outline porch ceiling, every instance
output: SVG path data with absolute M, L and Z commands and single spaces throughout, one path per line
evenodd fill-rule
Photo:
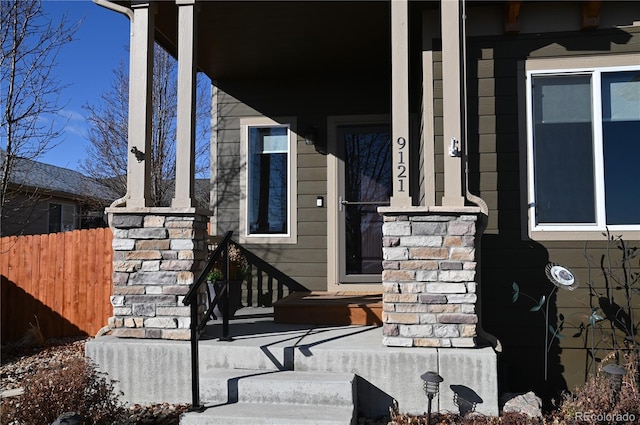
M 388 2 L 377 1 L 369 2 L 322 2 L 208 1 L 199 3 L 198 40 L 198 67 L 211 78 L 219 80 L 240 78 L 333 73 L 337 71 L 389 72 L 390 64 L 390 7 Z M 177 42 L 177 6 L 172 2 L 158 2 L 158 13 L 156 17 L 156 40 L 175 55 Z

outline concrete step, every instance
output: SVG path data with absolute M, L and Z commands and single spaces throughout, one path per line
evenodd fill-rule
M 200 385 L 200 392 L 203 403 L 213 404 L 226 403 L 250 403 L 324 405 L 354 407 L 356 396 L 355 375 L 350 373 L 280 371 L 274 372 L 250 370 L 211 370 L 201 374 Z
M 180 425 L 312 425 L 355 425 L 357 419 L 353 408 L 342 406 L 318 406 L 286 404 L 239 403 L 213 406 L 202 412 L 191 412 L 183 414 L 180 419 Z
M 211 369 L 250 369 L 268 371 L 289 370 L 293 369 L 293 358 L 294 350 L 276 342 L 274 344 L 266 346 L 244 346 L 238 343 L 239 339 L 229 342 L 217 341 L 215 345 L 201 344 L 199 349 L 200 367 L 200 371 Z
M 356 378 L 354 374 L 344 373 L 277 371 L 231 369 L 224 370 L 213 369 L 202 373 L 200 381 L 201 401 L 208 407 L 203 413 L 191 412 L 181 416 L 180 425 L 253 424 L 301 425 L 310 424 L 345 425 L 356 424 Z

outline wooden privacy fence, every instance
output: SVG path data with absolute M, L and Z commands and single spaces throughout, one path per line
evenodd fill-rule
M 113 314 L 110 302 L 112 273 L 112 231 L 108 228 L 103 228 L 60 233 L 0 238 L 1 312 L 2 343 L 19 340 L 30 328 L 29 323 L 36 325 L 36 318 L 45 339 L 81 335 L 94 335 L 107 324 L 107 319 Z

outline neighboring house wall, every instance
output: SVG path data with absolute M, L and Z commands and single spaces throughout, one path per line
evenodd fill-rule
M 26 194 L 23 190 L 10 193 L 1 222 L 1 231 L 3 236 L 16 235 L 29 235 L 60 232 L 73 230 L 98 228 L 107 226 L 103 210 L 106 205 L 106 201 L 98 201 L 92 202 L 61 194 L 43 192 L 33 195 Z
M 104 219 L 104 209 L 116 196 L 108 188 L 76 171 L 24 158 L 14 157 L 11 161 L 11 169 L 5 203 L 0 220 L 2 236 L 36 234 L 102 227 L 107 225 Z M 6 152 L 0 149 L 0 161 L 4 163 Z
M 19 235 L 42 234 L 46 233 L 78 229 L 83 228 L 81 222 L 82 210 L 82 206 L 75 201 L 64 197 L 54 196 L 40 195 L 34 199 L 22 194 L 15 194 L 6 206 L 7 215 L 2 220 L 2 236 L 15 235 Z M 51 209 L 53 205 L 63 206 L 64 219 L 61 217 L 54 217 L 51 213 Z M 71 209 L 74 213 L 70 217 Z M 58 227 L 54 226 L 57 221 Z M 94 227 L 104 227 L 102 226 L 91 226 Z
M 604 282 L 598 265 L 605 246 L 603 240 L 588 242 L 576 232 L 575 240 L 538 241 L 527 239 L 526 148 L 523 115 L 526 104 L 523 91 L 524 75 L 522 61 L 532 58 L 556 58 L 582 55 L 609 56 L 632 53 L 640 57 L 640 28 L 636 26 L 617 29 L 524 34 L 504 36 L 471 37 L 467 45 L 469 126 L 469 166 L 471 174 L 471 191 L 480 195 L 487 203 L 490 210 L 488 227 L 482 240 L 482 256 L 483 320 L 484 328 L 499 338 L 504 348 L 502 356 L 504 384 L 508 390 L 525 391 L 532 388 L 521 386 L 537 382 L 537 390 L 542 390 L 545 328 L 543 314 L 528 312 L 533 304 L 523 299 L 514 304 L 512 300 L 512 283 L 516 282 L 522 291 L 536 298 L 548 295 L 553 287 L 545 276 L 544 267 L 549 262 L 559 263 L 572 269 L 580 281 L 580 287 L 572 292 L 560 291 L 550 301 L 550 324 L 555 325 L 562 315 L 565 319 L 562 341 L 553 343 L 549 358 L 549 383 L 551 390 L 570 389 L 583 382 L 592 362 L 585 348 L 592 345 L 583 331 L 578 338 L 580 323 L 587 325 L 592 306 L 599 306 L 595 298 L 590 301 L 587 280 L 592 279 L 598 291 L 604 291 Z M 593 258 L 593 268 L 589 274 L 585 254 Z M 616 294 L 617 303 L 624 304 L 625 299 L 620 290 Z M 635 298 L 636 317 L 640 317 L 640 302 Z M 615 248 L 611 253 L 616 262 L 621 256 Z M 630 246 L 640 246 L 640 240 L 629 240 Z M 603 3 L 602 15 L 612 11 Z M 609 352 L 600 350 L 597 357 L 603 357 Z

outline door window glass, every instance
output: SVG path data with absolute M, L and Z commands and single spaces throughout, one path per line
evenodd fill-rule
M 340 139 L 344 146 L 345 158 L 345 198 L 343 206 L 345 225 L 345 258 L 346 274 L 378 274 L 382 272 L 382 219 L 376 210 L 380 206 L 387 205 L 392 192 L 391 169 L 391 151 L 390 134 L 388 126 L 341 128 Z

